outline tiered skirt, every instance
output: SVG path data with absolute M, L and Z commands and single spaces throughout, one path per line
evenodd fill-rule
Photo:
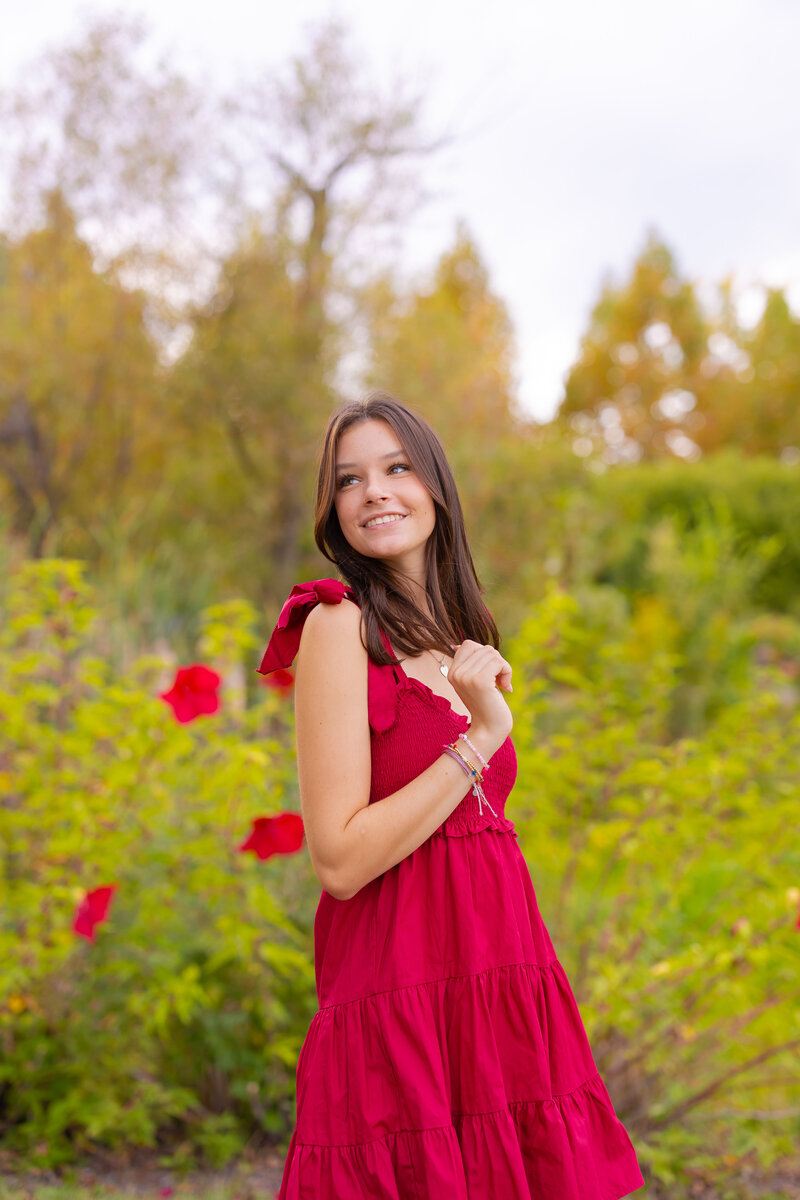
M 315 1014 L 297 1064 L 297 1122 L 288 1151 L 279 1200 L 491 1200 L 618 1200 L 644 1184 L 628 1133 L 619 1120 L 593 1058 L 574 995 L 539 913 L 530 876 L 512 828 L 499 827 L 464 836 L 434 836 L 409 857 L 344 903 L 323 893 L 317 915 L 319 1011 Z

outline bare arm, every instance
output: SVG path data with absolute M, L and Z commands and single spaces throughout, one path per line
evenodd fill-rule
M 295 705 L 299 787 L 306 838 L 313 867 L 324 890 L 343 901 L 417 849 L 445 820 L 470 790 L 470 781 L 460 765 L 444 752 L 424 771 L 403 788 L 370 805 L 371 751 L 367 701 L 367 654 L 359 638 L 361 611 L 348 600 L 338 605 L 319 604 L 306 617 L 296 664 Z M 487 760 L 504 740 L 507 733 L 473 724 L 469 736 Z

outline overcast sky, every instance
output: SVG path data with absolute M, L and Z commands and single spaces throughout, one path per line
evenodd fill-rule
M 88 7 L 68 0 L 28 0 L 5 21 L 0 46 L 0 86 L 8 85 L 39 50 L 73 36 L 87 14 L 120 11 L 145 15 L 158 45 L 171 49 L 187 68 L 205 68 L 222 81 L 282 62 L 302 49 L 307 24 L 334 14 L 346 21 L 375 76 L 399 70 L 427 84 L 427 124 L 452 129 L 461 136 L 435 167 L 424 167 L 439 197 L 408 225 L 403 266 L 422 277 L 452 241 L 457 219 L 464 218 L 488 265 L 493 287 L 509 306 L 519 350 L 519 397 L 525 409 L 542 419 L 552 416 L 604 275 L 625 276 L 650 227 L 671 247 L 683 272 L 706 287 L 733 273 L 747 320 L 757 315 L 761 283 L 787 287 L 795 311 L 800 312 L 800 4 L 795 0 L 498 0 L 407 0 L 389 5 L 367 0 L 239 0 L 205 6 L 194 0 L 140 0 L 124 4 L 101 1 Z

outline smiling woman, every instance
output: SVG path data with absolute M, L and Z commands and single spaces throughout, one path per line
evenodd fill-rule
M 512 715 L 502 692 L 511 690 L 512 666 L 499 654 L 499 636 L 475 574 L 455 484 L 441 443 L 425 421 L 384 392 L 334 413 L 324 437 L 317 488 L 316 543 L 344 577 L 298 582 L 286 600 L 259 669 L 264 674 L 297 663 L 295 698 L 298 776 L 307 846 L 323 890 L 314 922 L 318 1005 L 297 1064 L 297 1121 L 289 1146 L 278 1200 L 358 1198 L 502 1200 L 616 1200 L 644 1184 L 634 1150 L 597 1070 L 571 988 L 539 912 L 531 878 L 504 808 L 517 776 Z
M 420 585 L 421 593 L 425 591 L 425 563 L 424 548 L 435 527 L 436 517 L 434 502 L 423 482 L 410 465 L 393 429 L 386 421 L 373 419 L 350 426 L 340 437 L 336 465 L 337 479 L 335 509 L 342 532 L 352 547 L 367 557 L 377 557 Z

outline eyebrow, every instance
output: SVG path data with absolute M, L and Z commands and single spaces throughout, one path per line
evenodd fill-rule
M 401 449 L 397 449 L 391 451 L 384 455 L 380 456 L 382 460 L 392 457 L 402 456 L 405 452 Z M 350 462 L 341 462 L 337 464 L 335 469 L 338 470 L 349 467 L 355 467 L 359 465 L 358 463 Z

